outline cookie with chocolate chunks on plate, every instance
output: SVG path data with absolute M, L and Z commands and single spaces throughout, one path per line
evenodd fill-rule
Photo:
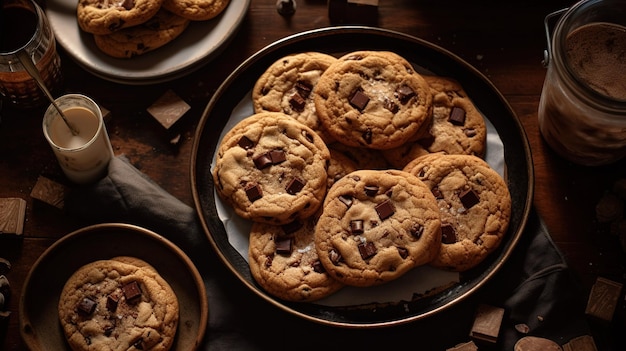
M 254 85 L 252 92 L 253 107 L 256 113 L 265 111 L 280 112 L 287 114 L 311 128 L 319 134 L 326 143 L 332 142 L 332 138 L 329 133 L 325 131 L 318 117 L 313 99 L 312 93 L 320 77 L 329 66 L 337 60 L 334 56 L 319 52 L 304 52 L 289 55 L 281 58 L 268 67 Z
M 397 170 L 358 170 L 347 175 L 336 182 L 328 192 L 315 232 L 315 243 L 318 255 L 327 272 L 343 284 L 362 287 L 382 284 L 398 278 L 415 267 L 426 264 L 435 258 L 441 245 L 441 227 L 440 216 L 436 201 L 429 189 L 416 176 Z
M 326 70 L 319 80 L 313 93 L 316 109 L 324 127 L 339 142 L 352 146 L 376 149 L 390 149 L 401 145 L 412 137 L 429 118 L 432 102 L 432 96 L 427 83 L 421 75 L 417 73 L 408 61 L 395 53 L 387 51 L 357 51 L 342 56 Z
M 465 271 L 478 265 L 499 246 L 507 232 L 511 215 L 512 200 L 505 180 L 482 159 L 471 155 L 448 155 L 440 153 L 421 157 L 404 169 L 416 176 L 425 183 L 435 196 L 441 213 L 442 243 L 437 257 L 431 262 L 432 266 L 454 271 Z
M 146 22 L 155 15 L 162 8 L 163 0 L 115 0 L 111 1 L 103 0 L 79 0 L 76 8 L 77 20 L 79 27 L 84 31 L 89 33 L 102 35 L 112 33 L 121 29 L 135 26 Z
M 433 95 L 432 121 L 425 133 L 397 148 L 386 150 L 382 153 L 386 159 L 396 167 L 401 169 L 414 158 L 430 153 L 443 152 L 449 154 L 473 155 L 483 157 L 486 150 L 487 127 L 483 116 L 475 106 L 459 82 L 449 77 L 423 75 L 428 84 Z
M 251 273 L 257 283 L 270 294 L 287 301 L 308 302 L 326 297 L 339 290 L 343 285 L 327 274 L 317 255 L 314 242 L 314 234 L 317 217 L 314 215 L 302 221 L 298 220 L 282 226 L 271 225 L 262 223 L 253 223 L 250 233 L 249 244 L 249 264 Z
M 279 225 L 284 224 L 313 215 L 320 207 L 326 193 L 327 175 L 330 152 L 318 134 L 305 125 L 280 112 L 262 112 L 245 118 L 226 133 L 217 150 L 216 159 L 212 173 L 216 191 L 221 198 L 234 208 L 235 212 L 240 216 L 253 221 Z
M 135 257 L 122 256 L 88 263 L 72 274 L 63 287 L 58 306 L 59 320 L 65 336 L 72 350 L 78 351 L 87 350 L 138 350 L 165 351 L 170 349 L 173 344 L 179 322 L 179 307 L 177 297 L 170 286 L 151 265 Z

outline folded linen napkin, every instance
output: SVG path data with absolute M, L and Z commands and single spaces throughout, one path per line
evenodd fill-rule
M 431 317 L 396 327 L 364 330 L 336 328 L 316 324 L 277 309 L 250 291 L 227 270 L 213 251 L 201 227 L 195 210 L 172 196 L 130 164 L 126 157 L 118 156 L 111 161 L 107 176 L 95 184 L 82 187 L 68 195 L 65 205 L 68 213 L 90 224 L 105 222 L 124 222 L 141 226 L 163 235 L 184 250 L 194 262 L 205 280 L 209 301 L 209 325 L 202 350 L 263 350 L 273 348 L 322 349 L 364 349 L 406 347 L 427 350 L 445 350 L 468 340 L 477 307 L 482 304 L 505 308 L 505 313 L 497 343 L 479 344 L 479 350 L 513 350 L 515 342 L 525 335 L 532 335 L 550 339 L 561 345 L 575 337 L 591 333 L 584 315 L 585 301 L 584 295 L 537 214 L 533 211 L 525 231 L 512 256 L 489 282 L 466 300 Z M 514 327 L 519 324 L 527 325 L 528 333 L 522 333 Z

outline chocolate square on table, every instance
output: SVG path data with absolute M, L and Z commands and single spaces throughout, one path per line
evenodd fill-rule
M 470 334 L 472 338 L 485 341 L 492 343 L 496 343 L 499 334 L 500 328 L 504 314 L 504 309 L 502 308 L 484 304 L 478 306 L 474 322 Z
M 613 319 L 614 313 L 621 295 L 623 284 L 602 277 L 598 277 L 591 290 L 585 312 L 588 315 L 602 321 L 609 322 Z
M 37 181 L 35 185 L 31 191 L 30 196 L 33 198 L 41 201 L 58 208 L 59 209 L 63 209 L 65 196 L 69 189 L 64 185 L 56 182 L 43 176 L 39 176 Z
M 166 92 L 150 106 L 146 110 L 164 127 L 168 129 L 182 117 L 190 108 L 190 106 L 170 89 Z
M 22 235 L 23 231 L 26 208 L 26 200 L 19 198 L 0 198 L 0 234 L 9 234 Z

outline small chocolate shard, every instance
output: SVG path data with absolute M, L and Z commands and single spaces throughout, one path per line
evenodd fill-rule
M 364 260 L 373 257 L 377 252 L 376 245 L 372 242 L 368 241 L 368 242 L 361 243 L 358 245 L 358 249 L 361 256 Z
M 438 186 L 436 186 L 431 189 L 431 191 L 432 193 L 436 199 L 442 199 L 444 198 L 443 195 Z
M 395 114 L 396 113 L 399 111 L 399 107 L 396 103 L 391 100 L 387 98 L 385 98 L 383 102 L 383 104 L 384 108 L 391 112 Z
M 292 94 L 289 100 L 289 104 L 292 108 L 294 110 L 298 112 L 302 112 L 305 108 L 306 104 L 306 100 L 297 92 L 293 93 L 295 94 Z
M 288 237 L 279 237 L 275 239 L 276 251 L 276 253 L 284 255 L 288 255 L 291 254 L 292 250 L 292 238 Z
M 111 312 L 115 312 L 117 308 L 119 301 L 120 297 L 116 294 L 109 294 L 107 297 L 106 306 L 107 310 Z
M 409 252 L 406 248 L 398 247 L 397 247 L 399 255 L 402 257 L 400 258 L 406 259 L 408 257 L 409 253 Z
M 287 193 L 294 195 L 301 191 L 304 187 L 306 183 L 301 179 L 297 177 L 294 177 L 289 183 L 286 188 Z
M 456 242 L 457 241 L 456 237 L 456 233 L 454 227 L 449 224 L 442 224 L 441 226 L 442 238 L 442 243 L 447 244 L 452 244 Z
M 412 97 L 416 95 L 413 89 L 407 85 L 403 85 L 399 87 L 398 87 L 396 91 L 397 96 L 399 101 L 403 104 L 406 104 Z
M 81 299 L 77 307 L 78 313 L 84 316 L 90 316 L 95 310 L 97 306 L 97 302 L 87 297 L 83 297 L 85 298 Z
M 367 143 L 365 144 L 371 144 L 372 142 L 372 133 L 371 129 L 368 128 L 362 135 L 363 140 Z
M 132 281 L 122 286 L 122 291 L 126 300 L 128 301 L 132 301 L 141 297 L 142 292 L 138 282 L 136 281 Z
M 308 97 L 312 91 L 313 87 L 308 82 L 302 81 L 297 81 L 295 85 L 295 87 L 300 96 L 304 98 L 308 98 Z
M 320 260 L 317 260 L 312 263 L 312 267 L 315 273 L 323 273 L 326 271 Z
M 454 125 L 461 126 L 465 124 L 466 117 L 465 112 L 462 108 L 457 107 L 453 107 L 451 110 L 450 115 L 448 119 L 448 121 Z
M 472 189 L 468 189 L 460 194 L 460 199 L 465 209 L 468 209 L 479 203 L 480 199 L 478 195 Z
M 418 223 L 415 223 L 411 228 L 410 232 L 413 237 L 417 239 L 421 238 L 422 235 L 424 231 L 424 226 Z
M 239 146 L 246 150 L 252 149 L 255 145 L 255 144 L 252 140 L 245 136 L 243 136 L 239 139 L 238 144 Z
M 350 230 L 352 234 L 360 234 L 364 233 L 364 224 L 363 220 L 352 220 L 350 223 Z
M 357 109 L 361 112 L 365 109 L 370 100 L 370 99 L 362 90 L 358 89 L 359 90 L 356 90 L 352 96 L 349 101 L 351 105 Z
M 257 184 L 253 183 L 250 183 L 246 186 L 245 191 L 247 196 L 250 201 L 253 202 L 261 198 L 262 198 L 263 194 L 261 187 Z
M 347 195 L 342 195 L 338 197 L 341 202 L 349 208 L 352 206 L 353 202 L 353 200 L 351 196 Z
M 329 258 L 334 265 L 338 265 L 342 259 L 342 257 L 339 252 L 334 249 L 331 249 L 329 252 Z
M 364 191 L 366 195 L 371 197 L 376 196 L 379 190 L 379 187 L 374 185 L 367 185 L 364 187 Z
M 261 155 L 260 155 L 253 160 L 253 161 L 255 165 L 258 169 L 263 169 L 272 165 L 272 161 L 271 157 L 269 153 L 265 153 Z
M 375 206 L 375 209 L 378 214 L 380 219 L 383 220 L 387 219 L 395 213 L 395 208 L 391 202 L 390 200 L 386 200 Z

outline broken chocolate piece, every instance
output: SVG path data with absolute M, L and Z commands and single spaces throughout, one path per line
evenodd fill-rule
M 417 223 L 413 225 L 410 232 L 413 237 L 417 239 L 421 238 L 422 235 L 424 231 L 424 226 L 420 224 Z
M 375 209 L 379 216 L 381 220 L 384 220 L 388 218 L 395 213 L 395 209 L 393 205 L 390 200 L 385 200 L 385 201 L 377 205 L 376 205 Z
M 316 260 L 316 261 L 312 263 L 312 267 L 315 272 L 319 273 L 323 273 L 325 272 L 325 268 L 322 264 L 320 260 Z
M 131 301 L 141 297 L 142 292 L 138 282 L 137 281 L 133 281 L 129 283 L 128 283 L 123 286 L 122 287 L 122 291 L 127 301 Z
M 272 162 L 273 165 L 279 164 L 285 161 L 286 160 L 286 156 L 284 151 L 282 150 L 273 150 L 269 152 L 270 158 Z
M 257 184 L 253 183 L 250 183 L 246 186 L 245 191 L 247 196 L 250 201 L 253 202 L 261 198 L 263 195 L 261 187 Z
M 362 135 L 363 140 L 368 144 L 371 144 L 372 140 L 372 134 L 371 129 L 368 128 Z
M 413 89 L 407 85 L 401 85 L 396 91 L 396 92 L 398 99 L 402 104 L 406 104 L 410 99 L 411 98 L 416 95 Z
M 258 169 L 263 169 L 271 165 L 272 165 L 272 160 L 269 152 L 258 156 L 253 161 L 255 165 Z
M 329 252 L 329 258 L 334 265 L 338 265 L 342 258 L 339 252 L 334 249 L 331 249 Z
M 290 106 L 296 111 L 300 112 L 303 111 L 306 105 L 306 100 L 297 92 L 296 92 L 290 96 L 289 102 Z
M 117 308 L 119 301 L 119 296 L 115 294 L 109 294 L 107 297 L 106 306 L 107 310 L 111 312 L 115 312 Z
M 289 183 L 286 188 L 287 193 L 294 195 L 301 191 L 304 187 L 306 183 L 298 177 L 294 177 Z
M 363 220 L 352 220 L 350 223 L 350 230 L 352 234 L 362 234 L 364 231 Z
M 368 259 L 374 256 L 377 252 L 377 251 L 376 247 L 374 243 L 367 241 L 369 242 L 361 243 L 358 245 L 358 249 L 360 254 L 363 259 Z
M 465 115 L 465 111 L 462 109 L 458 107 L 452 107 L 448 121 L 451 123 L 458 126 L 463 126 L 465 123 L 466 116 Z
M 95 310 L 97 305 L 97 302 L 87 297 L 84 297 L 79 303 L 77 307 L 78 312 L 84 316 L 88 316 L 92 314 Z
M 276 251 L 276 253 L 285 255 L 289 255 L 292 251 L 292 238 L 288 237 L 279 237 L 275 239 Z
M 438 186 L 436 186 L 431 189 L 432 194 L 434 195 L 436 199 L 443 199 L 443 195 Z
M 442 237 L 442 243 L 447 244 L 452 244 L 456 242 L 457 241 L 456 237 L 456 233 L 454 227 L 449 224 L 443 224 L 441 225 Z
M 353 202 L 353 200 L 351 196 L 347 195 L 341 195 L 340 197 L 339 195 L 339 200 L 349 208 L 350 208 Z
M 383 104 L 384 108 L 395 114 L 396 113 L 399 111 L 399 107 L 396 103 L 391 100 L 387 98 L 385 98 L 383 102 Z
M 357 109 L 362 112 L 365 108 L 369 102 L 369 97 L 361 90 L 359 89 L 355 91 L 355 92 L 352 96 L 349 101 L 351 105 Z
M 312 87 L 308 82 L 302 81 L 297 81 L 295 85 L 295 87 L 300 96 L 304 97 L 302 98 L 307 98 L 310 94 L 313 88 Z
M 468 209 L 477 204 L 480 200 L 479 196 L 471 189 L 468 189 L 459 195 L 462 203 L 465 208 Z
M 377 195 L 379 188 L 378 186 L 376 186 L 368 185 L 364 187 L 364 191 L 366 195 L 371 197 Z
M 406 259 L 408 257 L 409 253 L 409 251 L 405 248 L 397 247 L 399 255 L 402 257 L 400 258 Z
M 255 146 L 254 142 L 247 137 L 246 136 L 242 136 L 238 142 L 238 145 L 243 148 L 243 149 L 248 150 L 254 147 Z

